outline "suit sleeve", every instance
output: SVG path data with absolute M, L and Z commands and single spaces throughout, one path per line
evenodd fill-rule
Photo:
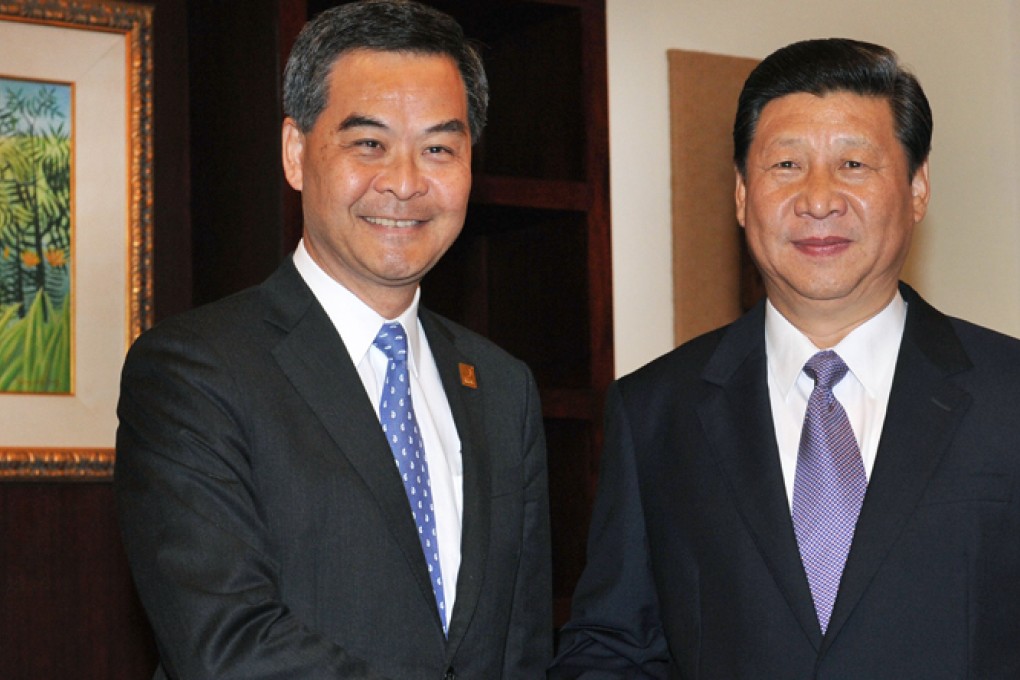
M 618 385 L 613 383 L 607 397 L 605 445 L 602 457 L 599 485 L 590 528 L 586 567 L 575 590 L 571 619 L 562 630 L 558 655 L 549 671 L 548 678 L 559 680 L 631 680 L 667 677 L 669 656 L 660 621 L 658 600 L 651 568 L 631 427 Z
M 278 566 L 267 547 L 266 521 L 253 484 L 247 435 L 252 429 L 238 389 L 219 350 L 188 331 L 172 324 L 143 335 L 130 351 L 122 376 L 114 489 L 125 546 L 139 595 L 153 627 L 164 673 L 171 678 L 263 679 L 276 678 L 378 678 L 365 662 L 350 655 L 296 618 L 280 600 Z
M 529 680 L 542 677 L 552 655 L 552 617 L 551 552 L 549 514 L 547 457 L 539 395 L 530 370 L 527 375 L 525 421 L 523 429 L 524 511 L 521 557 L 514 589 L 514 594 L 509 623 L 503 677 L 509 680 Z

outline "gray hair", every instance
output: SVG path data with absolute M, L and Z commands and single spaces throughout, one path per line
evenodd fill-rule
M 468 120 L 472 142 L 477 142 L 485 125 L 489 95 L 487 78 L 477 49 L 465 38 L 462 28 L 451 16 L 411 0 L 364 0 L 327 9 L 308 22 L 297 37 L 284 70 L 283 103 L 285 114 L 295 120 L 301 131 L 309 131 L 326 105 L 331 71 L 338 58 L 348 52 L 359 49 L 450 56 L 457 65 L 464 84 L 467 98 Z

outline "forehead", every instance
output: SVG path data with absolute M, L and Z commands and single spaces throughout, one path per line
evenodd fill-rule
M 797 141 L 864 141 L 873 145 L 898 144 L 891 105 L 887 98 L 861 95 L 839 91 L 820 96 L 808 93 L 795 93 L 774 99 L 763 107 L 756 128 L 753 144 L 760 147 L 780 143 L 793 143 Z
M 333 63 L 328 78 L 327 105 L 342 100 L 391 100 L 411 98 L 438 103 L 447 100 L 453 105 L 463 104 L 466 110 L 466 89 L 456 62 L 450 55 L 414 52 L 354 49 L 340 54 Z

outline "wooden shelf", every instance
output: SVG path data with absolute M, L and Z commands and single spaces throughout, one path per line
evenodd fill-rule
M 592 207 L 592 194 L 590 184 L 578 181 L 537 179 L 476 174 L 473 179 L 471 202 L 486 205 L 586 212 Z

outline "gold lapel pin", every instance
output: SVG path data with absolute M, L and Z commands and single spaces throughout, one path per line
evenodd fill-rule
M 459 363 L 459 371 L 461 383 L 464 386 L 473 389 L 477 389 L 478 385 L 474 366 L 466 363 Z

